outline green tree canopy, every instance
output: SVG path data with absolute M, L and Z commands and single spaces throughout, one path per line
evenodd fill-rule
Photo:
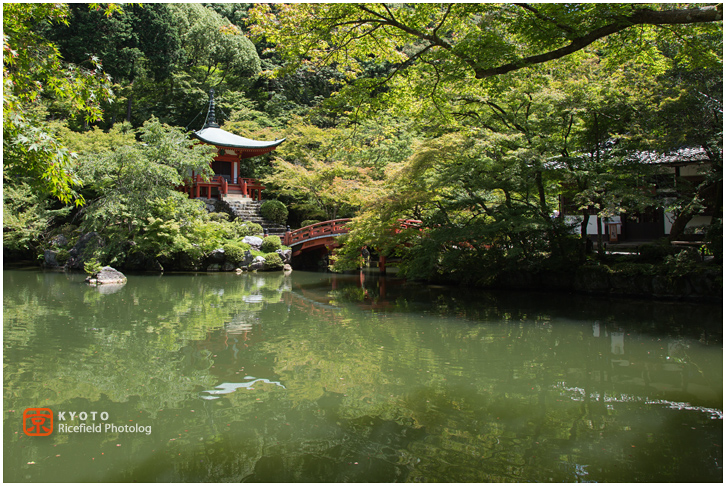
M 63 4 L 12 4 L 4 5 L 3 26 L 4 33 L 3 48 L 3 181 L 24 179 L 38 190 L 43 191 L 64 202 L 83 202 L 76 192 L 79 180 L 72 170 L 73 154 L 50 133 L 44 125 L 42 99 L 46 97 L 61 100 L 69 106 L 72 112 L 84 116 L 87 121 L 100 119 L 102 112 L 102 102 L 112 97 L 110 78 L 103 71 L 98 58 L 90 55 L 85 66 L 64 62 L 56 45 L 35 32 L 38 23 L 67 24 L 68 6 Z M 110 14 L 114 10 L 110 8 L 105 13 Z

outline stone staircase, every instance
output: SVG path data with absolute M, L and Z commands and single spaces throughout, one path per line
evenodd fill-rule
M 250 198 L 234 197 L 237 195 L 228 195 L 221 198 L 228 204 L 235 215 L 240 219 L 244 221 L 250 221 L 259 224 L 266 230 L 269 235 L 276 235 L 282 238 L 286 231 L 286 226 L 273 223 L 263 218 L 260 213 L 260 207 L 263 201 L 257 201 Z

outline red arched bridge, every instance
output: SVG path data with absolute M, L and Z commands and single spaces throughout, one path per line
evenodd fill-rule
M 336 237 L 346 234 L 349 230 L 345 225 L 351 221 L 350 217 L 317 223 L 292 231 L 286 232 L 283 239 L 283 244 L 293 249 L 293 256 L 297 256 L 304 251 L 324 247 L 330 248 L 340 246 L 335 240 Z
M 335 239 L 339 236 L 348 233 L 349 229 L 346 225 L 352 220 L 349 218 L 342 218 L 313 224 L 293 231 L 286 232 L 283 239 L 283 244 L 292 248 L 293 252 L 292 256 L 295 257 L 306 251 L 326 249 L 327 250 L 341 246 Z M 411 227 L 420 228 L 421 221 L 415 220 L 402 220 L 398 220 L 399 226 L 394 232 Z M 383 265 L 382 269 L 385 269 L 385 256 L 381 256 L 379 265 Z

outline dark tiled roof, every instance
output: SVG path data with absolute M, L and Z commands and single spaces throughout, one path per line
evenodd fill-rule
M 709 162 L 709 158 L 704 149 L 700 148 L 684 148 L 664 154 L 653 151 L 645 151 L 633 152 L 626 156 L 622 161 L 624 163 L 635 163 L 653 165 L 687 165 L 697 163 Z M 552 170 L 562 169 L 566 167 L 566 161 L 561 157 L 556 157 L 545 162 L 545 168 Z M 577 161 L 587 160 L 588 156 L 574 156 L 569 160 L 577 165 Z M 603 152 L 607 154 L 607 149 Z
M 646 164 L 664 164 L 685 165 L 693 163 L 707 162 L 709 158 L 704 149 L 700 148 L 684 148 L 664 154 L 657 153 L 652 151 L 648 152 L 636 152 L 633 156 L 636 161 Z

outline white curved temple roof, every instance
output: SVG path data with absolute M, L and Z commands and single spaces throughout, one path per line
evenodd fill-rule
M 276 140 L 271 142 L 259 141 L 246 138 L 226 131 L 217 127 L 206 127 L 193 133 L 194 137 L 206 143 L 220 147 L 225 147 L 233 149 L 243 158 L 251 157 L 264 154 L 273 150 L 282 143 L 286 139 Z

